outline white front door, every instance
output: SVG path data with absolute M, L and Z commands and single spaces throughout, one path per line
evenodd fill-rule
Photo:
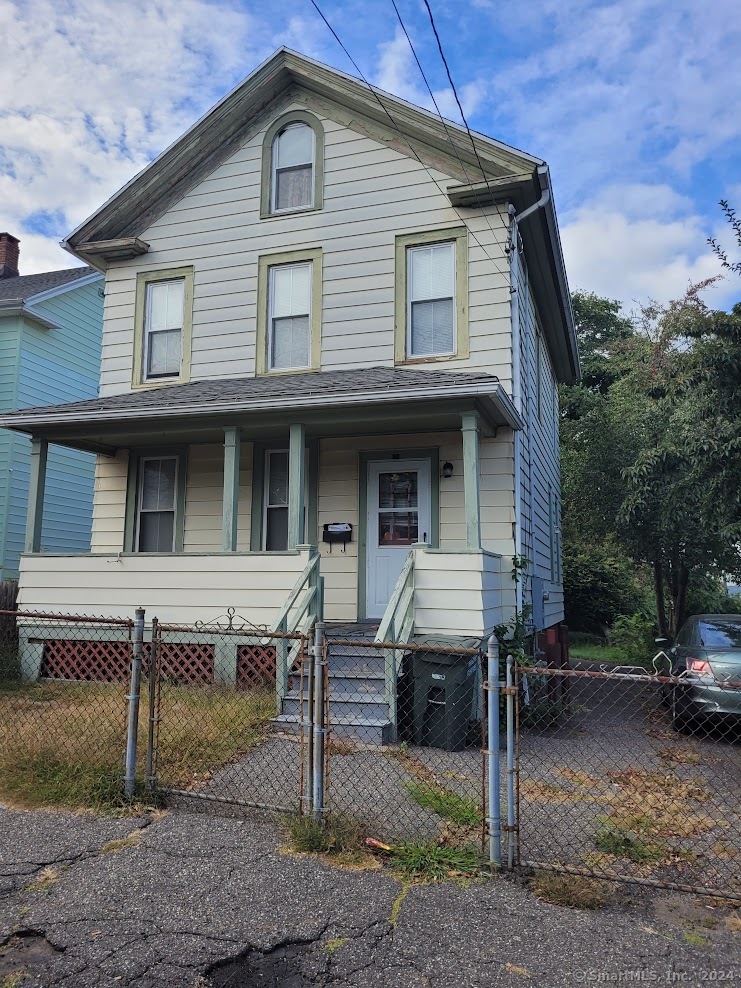
M 366 618 L 381 618 L 412 546 L 416 542 L 430 542 L 430 460 L 400 460 L 372 461 L 368 465 L 366 581 Z

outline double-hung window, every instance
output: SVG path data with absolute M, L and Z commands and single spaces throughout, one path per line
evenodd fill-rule
M 272 155 L 271 208 L 275 212 L 312 207 L 314 203 L 314 179 L 315 137 L 313 129 L 304 123 L 295 122 L 289 124 L 278 133 L 273 142 Z
M 177 456 L 142 457 L 139 462 L 139 479 L 137 497 L 137 527 L 136 542 L 137 552 L 172 552 L 175 548 L 178 472 L 179 465 Z
M 408 352 L 411 357 L 421 357 L 454 354 L 455 347 L 455 244 L 443 243 L 408 248 L 408 319 Z
M 464 227 L 450 230 L 440 230 L 396 236 L 395 362 L 438 360 L 467 357 L 469 353 L 468 328 L 468 290 L 467 277 L 468 230 Z
M 262 549 L 269 551 L 285 551 L 288 546 L 288 509 L 289 487 L 289 450 L 268 450 L 265 452 L 264 507 Z M 305 524 L 308 520 L 309 471 L 307 455 L 307 468 L 305 472 Z
M 268 366 L 270 370 L 304 369 L 310 366 L 311 336 L 311 300 L 312 262 L 271 267 L 269 273 L 269 313 Z
M 144 271 L 137 275 L 133 372 L 132 383 L 134 387 L 188 381 L 190 371 L 193 291 L 194 272 L 191 266 L 163 271 Z
M 146 380 L 153 380 L 180 376 L 181 372 L 183 346 L 182 341 L 183 333 L 185 301 L 185 283 L 182 278 L 169 281 L 160 281 L 149 283 L 146 288 L 145 311 L 145 353 L 144 357 L 145 371 L 144 376 Z

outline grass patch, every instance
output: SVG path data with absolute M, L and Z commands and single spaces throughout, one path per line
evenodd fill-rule
M 360 822 L 351 817 L 333 813 L 324 821 L 318 821 L 307 815 L 296 815 L 288 817 L 285 821 L 291 849 L 300 853 L 322 854 L 331 858 L 334 863 L 351 867 L 367 865 L 370 861 L 375 861 L 367 851 L 364 842 L 364 828 Z
M 126 683 L 45 682 L 0 685 L 0 797 L 25 807 L 52 806 L 95 809 L 99 811 L 127 809 L 132 805 L 122 794 L 123 760 L 126 732 Z M 267 688 L 248 691 L 162 684 L 158 771 L 162 783 L 177 788 L 196 788 L 218 768 L 241 755 L 261 739 L 274 710 L 274 692 Z M 143 776 L 147 730 L 147 696 L 145 687 L 140 713 L 138 773 Z
M 482 816 L 479 807 L 472 801 L 438 785 L 432 785 L 411 780 L 405 783 L 405 788 L 414 801 L 423 808 L 431 810 L 440 816 L 462 826 L 477 827 L 482 823 Z
M 65 868 L 57 868 L 53 866 L 48 866 L 43 868 L 34 881 L 27 886 L 24 891 L 29 892 L 47 892 L 54 885 L 61 881 Z
M 644 658 L 628 654 L 625 650 L 617 647 L 591 642 L 576 643 L 569 641 L 569 654 L 571 658 L 622 665 L 638 665 L 646 667 L 650 662 Z
M 426 883 L 459 879 L 474 878 L 482 871 L 483 863 L 480 853 L 469 847 L 457 847 L 444 845 L 434 841 L 422 842 L 411 841 L 394 846 L 391 852 L 391 859 L 394 869 L 408 880 Z
M 694 946 L 703 947 L 710 945 L 710 941 L 703 935 L 697 932 L 692 931 L 690 932 L 684 932 L 682 935 L 683 939 L 686 943 Z
M 0 983 L 0 988 L 19 988 L 28 976 L 26 972 L 21 970 L 5 975 Z
M 625 858 L 637 864 L 653 863 L 661 860 L 666 857 L 666 850 L 647 842 L 643 838 L 627 827 L 613 823 L 607 823 L 601 827 L 595 835 L 594 840 L 595 847 L 601 852 Z
M 104 844 L 100 850 L 100 854 L 105 854 L 114 853 L 129 848 L 139 846 L 143 832 L 142 827 L 134 830 L 124 837 L 112 840 Z
M 554 872 L 538 871 L 530 881 L 530 888 L 538 898 L 546 902 L 565 907 L 584 909 L 602 909 L 609 903 L 604 883 L 597 880 L 575 875 Z
M 339 937 L 327 940 L 324 944 L 324 948 L 331 957 L 337 951 L 349 942 L 349 937 Z

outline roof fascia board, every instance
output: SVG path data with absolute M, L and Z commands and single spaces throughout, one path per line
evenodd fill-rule
M 57 329 L 61 328 L 61 324 L 35 311 L 29 307 L 27 300 L 5 300 L 0 303 L 0 317 L 9 316 L 19 316 L 24 319 L 32 322 L 44 329 Z
M 156 215 L 161 215 L 171 200 L 164 192 L 176 184 L 178 199 L 206 173 L 212 170 L 246 138 L 246 133 L 285 90 L 297 85 L 330 98 L 395 131 L 368 88 L 350 76 L 282 48 L 230 92 L 66 238 L 62 245 L 77 257 L 79 247 L 86 242 L 141 233 Z M 451 155 L 449 142 L 454 139 L 458 154 L 480 173 L 467 131 L 451 121 L 444 126 L 434 114 L 377 90 L 405 136 Z M 539 164 L 540 160 L 476 133 L 473 138 L 477 151 L 493 177 Z
M 286 410 L 297 411 L 323 407 L 340 407 L 396 401 L 403 402 L 415 402 L 433 398 L 474 398 L 491 400 L 492 405 L 511 428 L 522 428 L 522 422 L 500 383 L 484 384 L 478 383 L 467 385 L 385 388 L 367 392 L 337 392 L 331 395 L 280 396 L 270 399 L 203 401 L 181 406 L 175 405 L 148 406 L 131 410 L 118 408 L 106 411 L 92 411 L 86 414 L 79 411 L 56 412 L 43 408 L 33 412 L 20 411 L 0 416 L 0 426 L 18 431 L 28 431 L 44 427 L 84 422 L 97 423 L 132 421 L 230 413 L 261 412 Z
M 25 300 L 27 305 L 35 305 L 46 301 L 72 290 L 103 280 L 103 275 L 98 272 L 92 272 L 80 278 L 29 297 Z

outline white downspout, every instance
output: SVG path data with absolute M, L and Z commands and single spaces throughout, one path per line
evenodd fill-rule
M 522 406 L 521 365 L 521 330 L 519 316 L 519 258 L 518 241 L 519 237 L 514 206 L 509 205 L 510 227 L 509 253 L 510 257 L 510 293 L 512 340 L 512 397 L 517 412 L 521 414 Z M 515 556 L 519 558 L 522 554 L 521 482 L 522 466 L 522 448 L 520 432 L 516 430 L 513 436 L 514 458 L 514 532 Z M 516 594 L 516 610 L 522 612 L 523 598 L 522 578 L 518 578 L 515 586 Z

